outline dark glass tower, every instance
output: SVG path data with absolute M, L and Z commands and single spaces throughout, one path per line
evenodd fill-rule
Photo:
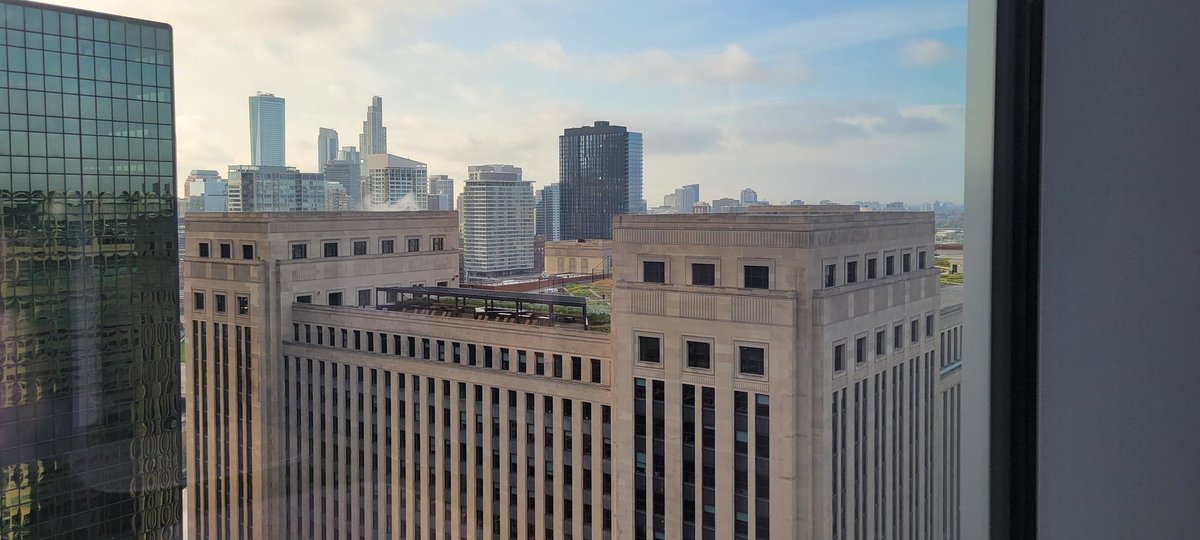
M 173 538 L 181 536 L 182 445 L 180 424 L 179 285 L 177 263 L 171 29 L 167 25 L 20 1 L 0 0 L 0 335 L 0 539 L 109 538 Z
M 644 202 L 642 198 L 642 137 L 640 133 L 628 131 L 626 127 L 611 125 L 607 122 L 598 121 L 592 126 L 565 129 L 560 139 L 560 187 L 561 191 L 560 230 L 562 239 L 610 239 L 613 215 L 644 212 Z

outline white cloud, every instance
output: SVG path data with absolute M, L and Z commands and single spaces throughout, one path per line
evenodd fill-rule
M 905 65 L 916 67 L 924 67 L 936 65 L 949 59 L 953 53 L 952 49 L 943 42 L 931 39 L 923 39 L 907 43 L 902 50 L 902 60 Z
M 553 40 L 538 42 L 512 42 L 501 45 L 498 49 L 500 54 L 518 60 L 523 61 L 538 67 L 546 69 L 559 69 L 566 68 L 572 60 L 561 44 Z

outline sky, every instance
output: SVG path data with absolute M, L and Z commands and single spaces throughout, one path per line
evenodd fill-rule
M 685 184 L 700 183 L 702 201 L 734 196 L 746 186 L 768 201 L 963 201 L 966 0 L 804 1 L 631 0 L 592 2 L 557 0 L 157 0 L 50 1 L 55 3 L 170 23 L 174 29 L 178 167 L 181 181 L 190 169 L 226 170 L 230 164 L 249 163 L 248 97 L 261 90 L 286 98 L 287 163 L 308 172 L 316 169 L 318 128 L 337 129 L 341 146 L 356 146 L 371 95 L 383 96 L 389 153 L 428 163 L 429 172 L 464 180 L 468 164 L 512 163 L 539 187 L 558 180 L 557 139 L 564 129 L 603 120 L 644 133 L 645 198 L 650 206 L 662 205 L 662 196 Z

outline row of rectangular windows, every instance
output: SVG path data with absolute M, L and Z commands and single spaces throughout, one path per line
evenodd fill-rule
M 860 277 L 857 260 L 846 260 L 845 265 L 845 274 L 843 284 L 852 284 L 858 282 Z M 837 286 L 837 263 L 827 263 L 824 268 L 824 287 L 828 288 Z M 878 257 L 869 257 L 866 261 L 866 272 L 865 279 L 869 280 L 878 278 Z M 884 260 L 884 276 L 889 277 L 897 274 L 895 263 L 895 255 L 885 255 Z M 912 271 L 912 253 L 902 253 L 900 273 L 907 273 Z M 925 270 L 928 264 L 927 251 L 922 249 L 917 252 L 917 270 Z
M 467 384 L 459 381 L 457 396 L 459 408 L 458 422 L 459 440 L 449 439 L 452 416 L 450 410 L 451 382 L 441 380 L 441 422 L 436 417 L 435 397 L 436 379 L 425 377 L 427 393 L 426 399 L 428 428 L 429 486 L 436 486 L 434 463 L 436 449 L 442 448 L 443 500 L 447 520 L 451 519 L 449 505 L 452 473 L 450 468 L 451 444 L 456 442 L 458 447 L 460 508 L 459 515 L 462 526 L 466 526 L 467 449 L 470 443 L 467 419 Z M 302 402 L 301 359 L 285 357 L 285 406 L 284 410 L 285 426 L 291 427 L 291 408 L 308 409 L 308 436 L 302 437 L 308 441 L 309 455 L 313 455 L 312 440 L 320 440 L 320 454 L 324 459 L 327 436 L 312 437 L 317 427 L 324 433 L 327 417 L 319 412 L 324 409 L 327 381 L 338 404 L 339 383 L 343 382 L 346 411 L 351 409 L 351 366 L 343 365 L 339 376 L 339 364 L 332 362 L 332 378 L 326 379 L 326 361 L 318 361 L 320 378 L 315 381 L 319 386 L 320 405 L 317 419 L 313 419 L 314 391 L 314 360 L 307 359 L 307 400 Z M 424 471 L 421 465 L 422 448 L 421 422 L 422 407 L 421 376 L 412 375 L 411 396 L 405 391 L 406 376 L 398 372 L 396 377 L 400 398 L 396 412 L 400 421 L 399 446 L 404 449 L 407 440 L 414 443 L 413 463 L 407 467 L 402 451 L 398 471 L 400 485 L 407 484 L 406 477 L 413 476 L 411 492 L 403 488 L 398 494 L 400 507 L 399 524 L 402 534 L 409 514 L 403 510 L 411 499 L 419 508 L 422 492 Z M 367 388 L 363 366 L 357 368 L 359 424 L 357 437 L 362 441 L 366 435 L 364 421 L 379 422 L 378 409 L 383 408 L 384 429 L 380 430 L 373 424 L 370 430 L 371 441 L 377 445 L 380 432 L 386 445 L 384 455 L 391 455 L 392 433 L 392 372 L 370 368 L 370 389 Z M 554 397 L 543 396 L 546 465 L 545 470 L 547 523 L 551 522 L 554 503 L 554 436 L 559 431 L 563 432 L 562 445 L 565 477 L 561 485 L 571 486 L 573 477 L 572 450 L 573 401 L 564 398 L 561 430 L 554 429 Z M 490 434 L 494 446 L 491 452 L 493 475 L 492 495 L 485 506 L 483 478 L 476 476 L 474 495 L 477 502 L 476 519 L 476 535 L 482 535 L 485 509 L 492 514 L 492 533 L 497 536 L 500 532 L 499 507 L 501 499 L 500 492 L 500 424 L 501 389 L 489 388 L 491 397 Z M 591 486 L 591 461 L 593 441 L 591 426 L 591 403 L 581 401 L 582 420 L 583 519 L 586 539 L 590 537 L 592 521 Z M 609 406 L 602 405 L 602 430 L 603 516 L 603 527 L 606 537 L 611 527 L 611 510 L 607 502 L 611 489 L 611 415 Z M 473 384 L 475 404 L 474 459 L 476 468 L 484 466 L 484 387 Z M 517 391 L 508 390 L 509 478 L 517 474 Z M 535 394 L 525 393 L 526 445 L 532 445 L 536 426 L 534 422 Z M 515 517 L 517 502 L 516 485 L 510 485 L 509 507 L 510 511 L 509 535 L 516 538 L 517 521 Z M 570 530 L 573 511 L 570 489 L 560 493 L 564 500 L 564 530 Z M 334 493 L 339 493 L 339 465 L 342 461 L 336 441 L 333 445 L 334 456 L 332 472 Z M 391 507 L 391 462 L 385 457 L 384 466 L 387 506 Z M 430 498 L 430 519 L 436 520 L 438 489 L 430 489 L 424 494 Z M 304 497 L 298 490 L 291 487 L 292 473 L 286 474 L 288 499 Z M 530 454 L 527 458 L 527 475 L 531 480 L 536 477 L 534 457 Z M 411 437 L 406 437 L 406 401 L 413 417 Z M 530 514 L 536 506 L 533 489 L 528 490 L 526 513 Z M 363 479 L 366 465 L 364 452 L 359 450 L 358 477 Z M 347 485 L 351 480 L 348 469 L 352 466 L 350 451 L 347 447 L 344 475 Z M 335 440 L 339 431 L 338 411 L 336 405 L 332 417 L 332 427 Z M 307 468 L 309 489 L 314 486 L 316 471 L 310 462 Z M 377 394 L 378 371 L 383 371 L 384 394 Z M 326 464 L 323 458 L 319 468 L 321 485 L 325 485 Z M 392 519 L 389 511 L 384 528 L 389 535 L 392 531 Z M 359 528 L 366 527 L 361 503 L 358 514 Z M 440 446 L 434 439 L 440 424 L 443 436 Z M 352 436 L 351 419 L 345 417 L 346 433 Z M 294 383 L 288 379 L 295 369 L 294 397 L 288 397 Z M 347 498 L 344 515 L 353 514 L 352 507 Z M 298 430 L 302 427 L 301 414 L 296 414 L 295 426 Z M 421 514 L 417 512 L 412 515 L 419 531 Z M 332 518 L 337 519 L 341 505 L 335 504 Z M 372 473 L 378 475 L 380 471 L 372 458 Z M 365 416 L 367 397 L 370 402 L 370 417 Z M 378 527 L 378 513 L 372 512 L 376 517 L 371 522 L 373 527 Z M 531 518 L 527 532 L 531 537 L 534 532 Z M 313 533 L 313 521 L 308 520 L 309 536 Z M 553 529 L 547 529 L 547 537 L 557 536 Z M 314 501 L 313 495 L 308 493 L 310 508 Z M 359 500 L 365 495 L 360 484 Z M 325 506 L 322 493 L 320 509 Z M 296 505 L 289 503 L 288 508 L 292 510 Z M 377 454 L 373 446 L 372 457 Z M 298 439 L 304 434 L 296 433 Z
M 737 364 L 738 372 L 744 375 L 765 376 L 767 372 L 766 347 L 739 344 L 736 348 L 737 352 Z M 712 370 L 713 343 L 709 341 L 704 341 L 685 339 L 684 343 L 685 359 L 685 367 L 702 370 Z M 663 346 L 662 337 L 639 335 L 636 342 L 637 348 L 636 355 L 637 361 L 647 364 L 661 365 L 663 360 Z
M 846 370 L 846 343 L 835 343 L 833 349 L 833 365 L 835 373 Z M 855 361 L 856 365 L 864 364 L 868 357 L 867 337 L 862 336 L 855 338 Z M 886 329 L 877 329 L 875 333 L 875 345 L 874 352 L 877 359 L 886 356 Z M 904 323 L 896 323 L 893 327 L 892 340 L 893 350 L 898 351 L 904 347 Z M 909 334 L 911 343 L 917 343 L 921 342 L 920 319 L 915 319 L 910 322 Z M 926 314 L 924 338 L 931 339 L 934 334 L 934 318 L 933 314 Z
M 449 355 L 451 363 L 465 365 L 525 374 L 529 373 L 528 351 L 517 348 L 515 362 L 510 348 L 466 343 L 466 359 L 463 359 L 463 344 L 452 340 L 448 348 L 446 340 L 391 334 L 391 355 L 446 362 Z M 389 342 L 387 333 L 299 323 L 293 323 L 293 342 L 337 347 L 340 339 L 340 347 L 347 349 L 385 354 L 389 354 Z M 600 359 L 590 358 L 590 373 L 585 381 L 583 357 L 570 356 L 569 374 L 562 354 L 552 354 L 551 375 L 555 378 L 599 384 L 603 382 L 603 364 Z M 545 353 L 534 351 L 534 375 L 546 376 Z M 494 353 L 498 348 L 499 354 L 498 363 Z
M 308 242 L 303 242 L 290 243 L 291 259 L 308 259 Z M 340 241 L 327 241 L 322 243 L 322 257 L 339 257 Z M 368 240 L 353 240 L 352 245 L 352 254 L 355 256 L 368 255 Z M 395 239 L 381 239 L 378 254 L 388 254 L 395 253 Z M 421 252 L 421 238 L 406 238 L 406 252 Z M 431 237 L 432 251 L 443 251 L 445 247 L 445 237 Z
M 245 317 L 249 316 L 250 308 L 250 299 L 248 295 L 235 295 L 236 307 L 236 315 Z M 222 314 L 227 313 L 227 295 L 224 293 L 213 293 L 214 307 L 214 313 Z M 192 302 L 194 311 L 203 312 L 206 308 L 206 292 L 202 291 L 193 291 L 193 298 Z
M 10 5 L 4 5 L 3 17 L 0 17 L 0 28 L 32 32 L 43 33 L 48 37 L 54 36 L 75 37 L 132 46 L 151 47 L 166 51 L 171 49 L 171 35 L 167 28 L 158 27 L 79 14 L 49 8 L 45 9 L 32 6 Z

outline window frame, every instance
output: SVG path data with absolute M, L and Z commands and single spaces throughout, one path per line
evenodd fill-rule
M 390 237 L 388 238 L 381 238 L 379 242 L 380 245 L 379 250 L 379 254 L 391 254 L 395 253 L 395 237 Z
M 681 340 L 682 366 L 685 370 L 711 374 L 714 370 L 715 358 L 715 341 L 713 338 L 688 335 L 682 335 Z M 707 367 L 699 367 L 691 365 L 691 354 L 690 343 L 700 343 L 708 345 Z
M 769 344 L 764 342 L 734 339 L 732 347 L 734 364 L 733 368 L 735 378 L 740 378 L 761 381 L 768 380 L 770 367 Z M 743 348 L 750 348 L 762 350 L 762 374 L 757 374 L 744 372 L 742 369 L 742 360 L 741 353 Z
M 688 259 L 688 284 L 693 286 L 716 287 L 719 283 L 719 266 L 716 260 L 709 259 Z M 697 282 L 695 269 L 698 266 L 708 266 L 712 268 L 711 283 L 701 283 Z
M 322 248 L 322 258 L 335 258 L 340 256 L 340 241 L 334 240 L 325 240 L 321 242 Z M 329 255 L 331 245 L 334 253 Z
M 303 260 L 308 258 L 308 252 L 309 242 L 289 242 L 289 254 L 290 260 Z M 296 255 L 296 249 L 301 247 L 302 255 L 304 256 L 298 257 Z
M 845 338 L 833 341 L 831 348 L 831 364 L 832 371 L 835 377 L 843 375 L 847 372 L 846 365 L 847 354 L 846 353 L 848 346 L 847 340 Z M 839 356 L 841 366 L 839 369 Z
M 650 258 L 642 258 L 640 261 L 640 267 L 639 272 L 641 277 L 640 282 L 645 283 L 667 284 L 668 267 L 666 259 Z M 661 281 L 653 281 L 649 279 L 649 275 L 647 271 L 649 265 L 658 265 L 661 269 Z
M 235 297 L 235 314 L 237 317 L 246 318 L 250 317 L 251 306 L 250 305 L 250 297 L 246 294 L 237 294 Z M 243 305 L 243 300 L 244 302 L 244 308 Z
M 634 350 L 633 355 L 636 365 L 644 367 L 654 367 L 658 369 L 663 369 L 665 346 L 663 334 L 659 333 L 639 331 L 635 331 L 633 343 Z M 653 339 L 657 340 L 657 361 L 651 362 L 642 359 L 642 339 Z
M 741 288 L 745 289 L 764 290 L 771 290 L 771 287 L 774 282 L 774 273 L 773 264 L 764 261 L 748 260 L 742 260 L 739 265 L 741 269 L 740 275 L 741 283 Z M 750 268 L 764 268 L 766 272 L 766 283 L 764 287 L 750 286 L 747 273 Z
M 210 242 L 206 241 L 198 242 L 197 255 L 198 257 L 207 258 L 211 258 L 211 247 Z
M 207 300 L 206 298 L 207 294 L 206 291 L 200 290 L 192 290 L 192 311 L 197 312 L 205 312 Z M 199 302 L 196 302 L 198 298 Z
M 421 250 L 421 236 L 406 236 L 405 239 L 406 253 L 419 253 Z M 413 244 L 414 240 L 416 243 L 415 245 L 416 249 L 413 249 Z
M 345 290 L 341 288 L 327 291 L 326 296 L 326 306 L 340 307 L 345 305 Z M 335 304 L 331 303 L 335 295 L 339 295 L 337 296 L 339 303 Z
M 366 239 L 351 239 L 351 256 L 364 256 L 369 254 L 369 241 Z M 361 246 L 362 253 L 358 253 Z

